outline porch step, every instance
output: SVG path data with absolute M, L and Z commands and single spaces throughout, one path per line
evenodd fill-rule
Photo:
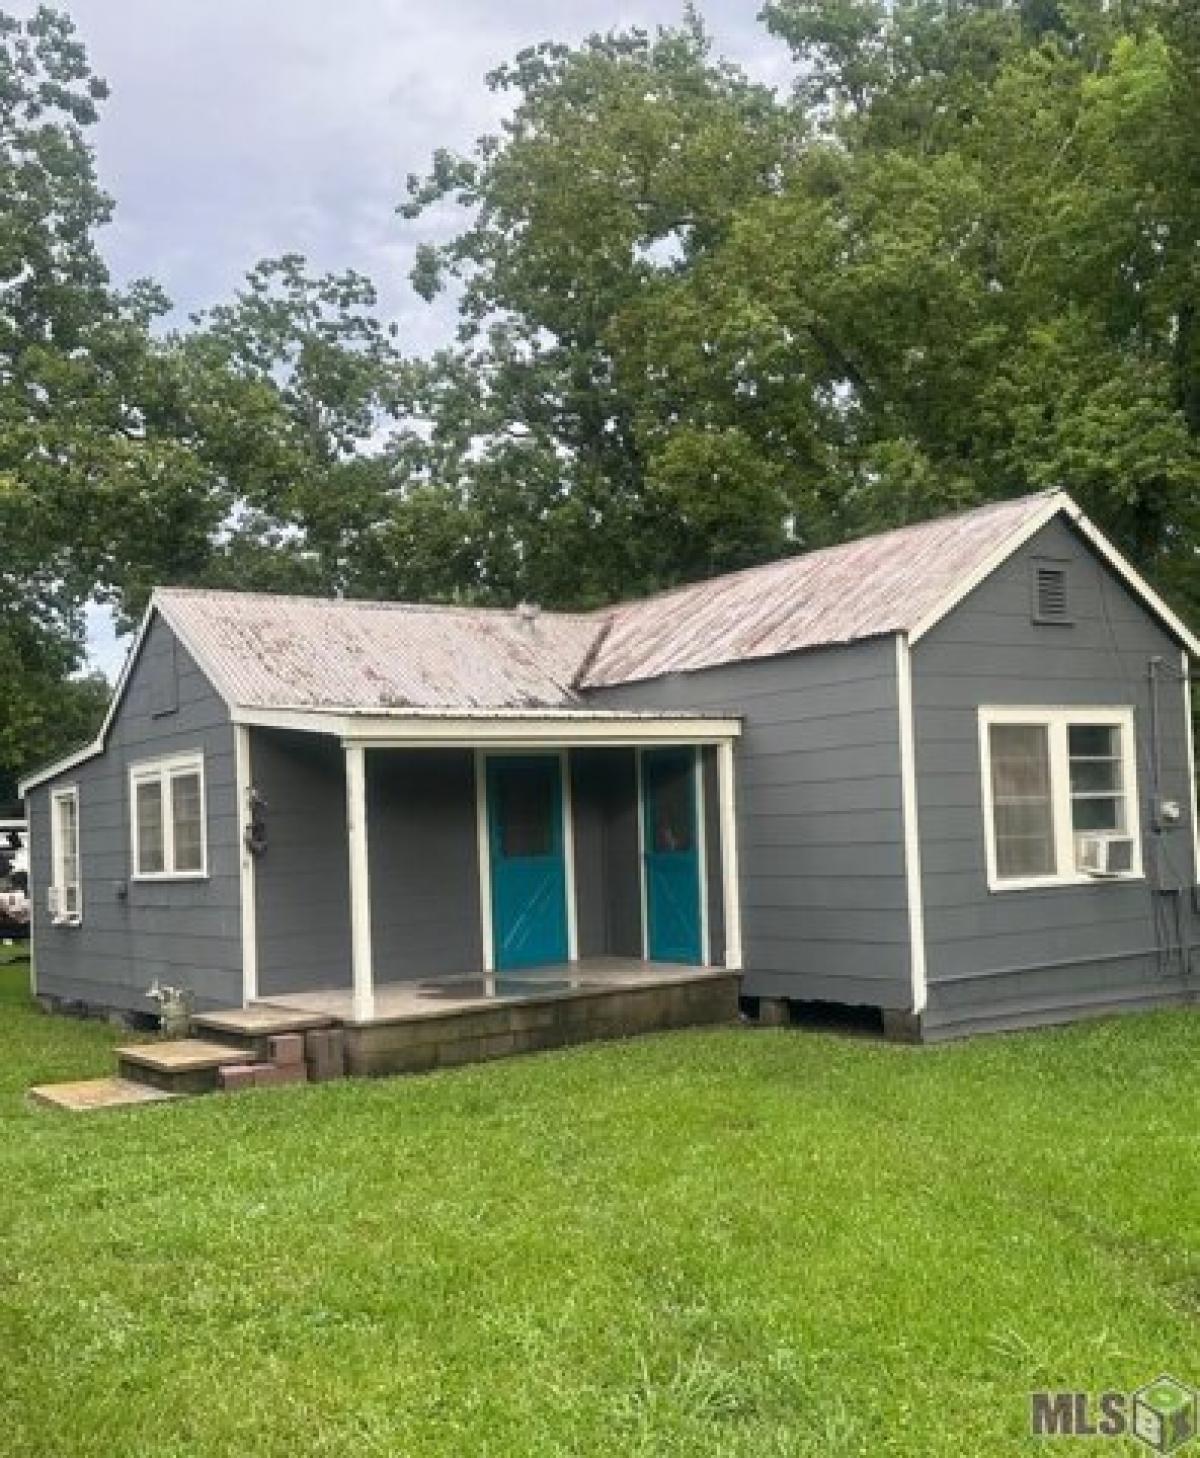
M 240 1048 L 217 1042 L 190 1038 L 176 1041 L 127 1046 L 116 1050 L 119 1077 L 171 1093 L 190 1094 L 212 1091 L 218 1087 L 218 1070 L 223 1067 L 256 1062 L 256 1054 L 252 1049 Z
M 328 1014 L 301 1011 L 265 1004 L 255 1004 L 247 1007 L 194 1015 L 191 1020 L 192 1029 L 206 1037 L 210 1042 L 251 1051 L 260 1061 L 268 1058 L 268 1039 L 282 1035 L 299 1034 L 335 1027 L 339 1020 Z
M 179 1095 L 146 1084 L 119 1077 L 108 1077 L 50 1085 L 35 1086 L 29 1090 L 29 1099 L 41 1105 L 74 1113 L 80 1113 L 173 1100 Z

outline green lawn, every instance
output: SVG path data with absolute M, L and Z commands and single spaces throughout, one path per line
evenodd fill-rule
M 39 1016 L 26 1002 L 18 966 L 0 970 L 0 1453 L 48 1458 L 230 1458 L 233 1454 L 507 1458 L 535 1455 L 947 1455 L 1098 1450 L 1095 1444 L 1024 1439 L 1031 1387 L 1134 1387 L 1164 1370 L 1200 1383 L 1199 1020 L 1168 1013 L 925 1051 L 789 1030 L 685 1033 L 415 1078 L 282 1090 L 81 1118 L 28 1109 L 22 1091 L 31 1082 L 108 1070 L 114 1030 Z

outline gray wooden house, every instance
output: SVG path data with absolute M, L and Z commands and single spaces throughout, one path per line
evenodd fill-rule
M 673 983 L 728 1011 L 737 988 L 769 1011 L 822 1002 L 877 1009 L 895 1035 L 934 1038 L 1191 1000 L 1194 990 L 1197 837 L 1188 672 L 1197 639 L 1066 496 L 1018 499 L 583 615 L 385 604 L 176 589 L 157 591 L 96 742 L 28 779 L 37 989 L 44 998 L 138 1012 L 155 979 L 192 988 L 203 1008 L 269 1003 L 334 1013 L 356 1028 L 480 1003 L 620 990 L 629 1026 L 629 992 Z M 705 978 L 727 990 L 715 1004 Z

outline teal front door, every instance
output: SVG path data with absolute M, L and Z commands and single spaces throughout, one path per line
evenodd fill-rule
M 495 756 L 487 758 L 487 792 L 494 966 L 498 971 L 566 962 L 568 948 L 561 764 L 557 754 L 517 756 Z
M 651 960 L 698 964 L 702 962 L 701 879 L 697 795 L 697 750 L 687 749 L 646 750 L 642 756 L 643 832 L 648 955 Z

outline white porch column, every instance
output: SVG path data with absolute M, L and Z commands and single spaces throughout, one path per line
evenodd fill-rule
M 355 1021 L 369 1021 L 374 1015 L 374 989 L 371 932 L 371 915 L 365 761 L 365 749 L 359 744 L 347 744 L 344 749 L 348 840 L 352 973 L 352 1008 Z
M 730 970 L 741 970 L 743 964 L 736 811 L 734 748 L 732 740 L 724 740 L 718 745 L 717 756 L 725 944 L 725 965 Z
M 247 725 L 234 725 L 235 746 L 235 771 L 240 893 L 240 921 L 242 956 L 243 1002 L 248 1007 L 258 997 L 258 970 L 256 916 L 256 860 L 247 843 L 251 814 L 252 780 L 250 730 Z

